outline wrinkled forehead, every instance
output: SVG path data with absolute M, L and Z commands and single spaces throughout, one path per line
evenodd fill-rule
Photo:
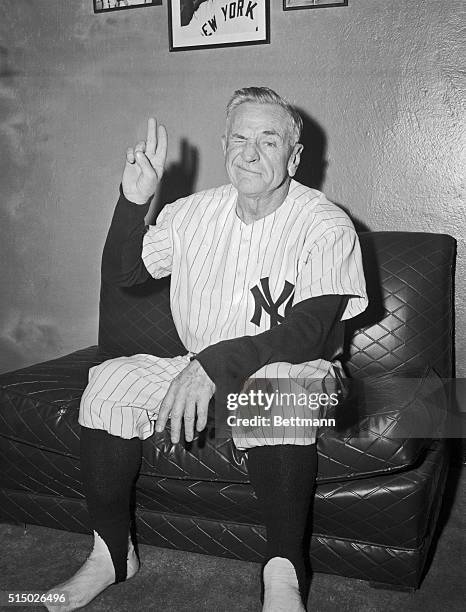
M 227 135 L 238 133 L 245 136 L 263 133 L 268 134 L 275 133 L 284 139 L 289 138 L 293 128 L 291 117 L 284 108 L 279 105 L 270 103 L 265 103 L 243 102 L 232 110 L 226 122 L 226 131 Z

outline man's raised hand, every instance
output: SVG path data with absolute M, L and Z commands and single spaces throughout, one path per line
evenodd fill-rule
M 157 126 L 155 118 L 148 118 L 147 137 L 145 141 L 140 141 L 133 147 L 128 148 L 126 152 L 126 161 L 122 179 L 122 186 L 125 197 L 130 201 L 141 205 L 146 203 L 154 194 L 163 174 L 167 151 L 167 132 L 163 125 Z

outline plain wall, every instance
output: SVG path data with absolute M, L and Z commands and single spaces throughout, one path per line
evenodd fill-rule
M 461 108 L 461 25 L 464 15 L 463 0 L 350 0 L 350 7 L 283 12 L 281 0 L 271 0 L 271 44 L 173 53 L 168 52 L 167 5 L 94 15 L 91 0 L 1 0 L 0 99 L 0 209 L 1 295 L 0 316 L 0 370 L 10 370 L 96 343 L 98 310 L 100 254 L 117 195 L 125 148 L 143 136 L 147 116 L 154 114 L 167 125 L 170 141 L 169 159 L 173 173 L 169 196 L 226 182 L 220 146 L 224 107 L 233 90 L 244 85 L 268 85 L 292 100 L 324 130 L 325 138 L 314 140 L 327 162 L 322 188 L 330 198 L 346 207 L 355 220 L 373 230 L 407 230 L 449 233 L 459 239 L 456 292 L 458 375 L 465 375 L 465 209 L 461 194 L 462 154 Z

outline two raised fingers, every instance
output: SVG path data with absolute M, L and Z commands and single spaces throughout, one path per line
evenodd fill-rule
M 136 163 L 136 152 L 144 153 L 156 170 L 163 169 L 165 162 L 167 150 L 167 137 L 166 128 L 162 125 L 157 126 L 157 122 L 155 118 L 149 117 L 147 127 L 147 135 L 145 141 L 140 141 L 133 147 L 129 147 L 126 152 L 126 159 L 131 164 Z

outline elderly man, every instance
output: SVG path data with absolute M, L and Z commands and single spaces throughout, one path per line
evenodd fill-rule
M 107 281 L 126 286 L 171 274 L 171 309 L 176 327 L 188 353 L 169 359 L 144 354 L 110 360 L 92 369 L 81 403 L 81 467 L 84 489 L 94 532 L 94 549 L 85 564 L 70 580 L 51 591 L 67 591 L 70 603 L 61 610 L 83 607 L 109 585 L 132 577 L 140 566 L 129 534 L 131 493 L 141 462 L 141 440 L 163 430 L 170 418 L 172 443 L 179 443 L 183 424 L 187 442 L 206 427 L 209 402 L 215 393 L 217 408 L 249 380 L 288 383 L 301 390 L 337 379 L 339 368 L 335 359 L 341 351 L 344 321 L 363 311 L 367 303 L 358 239 L 349 217 L 320 193 L 292 180 L 300 161 L 302 120 L 292 106 L 269 88 L 250 87 L 236 91 L 227 107 L 226 130 L 222 140 L 226 169 L 231 183 L 186 197 L 164 207 L 153 226 L 146 227 L 144 220 L 163 174 L 167 145 L 166 128 L 149 119 L 146 140 L 127 150 L 120 195 L 104 251 L 102 272 Z M 263 514 L 268 539 L 263 571 L 263 611 L 304 610 L 309 588 L 309 559 L 303 543 L 316 474 L 315 426 L 270 429 L 261 425 L 233 428 L 234 444 L 248 452 L 249 477 Z M 286 416 L 297 413 L 297 405 L 284 407 L 277 401 L 274 408 Z

